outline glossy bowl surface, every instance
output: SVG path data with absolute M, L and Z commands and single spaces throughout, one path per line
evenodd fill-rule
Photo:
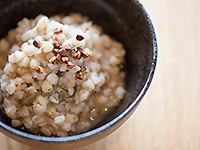
M 111 133 L 124 123 L 136 109 L 149 87 L 152 80 L 155 69 L 157 58 L 157 44 L 155 32 L 151 21 L 147 13 L 144 8 L 138 0 L 58 0 L 8 0 L 4 1 L 0 1 L 0 38 L 4 37 L 10 29 L 16 27 L 18 21 L 25 17 L 33 18 L 42 13 L 49 16 L 60 14 L 68 15 L 71 12 L 78 12 L 89 17 L 94 23 L 99 25 L 103 28 L 104 32 L 108 34 L 115 39 L 123 43 L 126 50 L 126 65 L 125 69 L 126 73 L 126 88 L 127 92 L 124 97 L 119 106 L 114 109 L 110 115 L 100 122 L 100 123 L 90 130 L 84 133 L 72 136 L 64 137 L 47 137 L 34 135 L 30 133 L 18 130 L 10 126 L 10 120 L 1 113 L 0 114 L 0 131 L 6 135 L 18 141 L 31 146 L 46 147 L 55 149 L 62 148 L 76 148 L 97 141 Z

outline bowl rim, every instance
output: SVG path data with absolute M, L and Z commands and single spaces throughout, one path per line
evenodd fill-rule
M 21 137 L 30 139 L 31 140 L 35 140 L 43 142 L 51 142 L 58 143 L 69 142 L 67 143 L 76 142 L 85 139 L 93 137 L 98 134 L 106 131 L 107 130 L 108 130 L 115 125 L 120 121 L 124 119 L 125 117 L 126 116 L 133 111 L 140 102 L 150 86 L 150 84 L 152 81 L 156 66 L 157 58 L 157 43 L 155 31 L 151 20 L 147 12 L 139 0 L 135 0 L 136 6 L 137 4 L 140 8 L 144 16 L 147 21 L 149 27 L 152 40 L 153 48 L 153 56 L 149 74 L 144 86 L 143 87 L 136 99 L 130 105 L 118 116 L 109 122 L 95 129 L 88 131 L 84 133 L 79 134 L 65 137 L 50 137 L 34 135 L 29 133 L 26 133 L 24 132 L 11 127 L 12 126 L 7 125 L 0 121 L 0 128 L 4 130 L 6 130 Z

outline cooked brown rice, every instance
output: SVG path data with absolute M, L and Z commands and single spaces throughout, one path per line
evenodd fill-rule
M 0 40 L 0 66 L 1 96 L 2 109 L 6 112 L 4 113 L 12 119 L 12 126 L 19 127 L 23 126 L 33 133 L 37 134 L 42 133 L 46 136 L 66 136 L 79 133 L 87 130 L 97 123 L 113 108 L 117 105 L 123 97 L 125 92 L 124 87 L 124 80 L 125 73 L 121 71 L 119 65 L 124 62 L 125 51 L 122 44 L 114 40 L 107 35 L 102 33 L 102 29 L 99 26 L 95 25 L 85 17 L 83 17 L 79 14 L 71 14 L 65 17 L 55 16 L 49 18 L 43 15 L 40 15 L 34 19 L 29 19 L 25 18 L 18 22 L 17 28 L 13 29 L 8 33 L 7 37 Z

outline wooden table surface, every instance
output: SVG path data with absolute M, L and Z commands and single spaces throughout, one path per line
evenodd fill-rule
M 196 150 L 200 149 L 200 77 L 200 43 L 199 45 L 200 39 L 200 0 L 141 0 L 141 1 L 151 17 L 157 34 L 159 50 L 158 62 L 155 75 L 151 86 L 137 110 L 125 124 L 112 134 L 98 142 L 76 150 L 159 150 L 185 150 Z M 1 134 L 0 135 L 0 150 L 36 150 L 36 148 L 32 148 L 19 143 Z

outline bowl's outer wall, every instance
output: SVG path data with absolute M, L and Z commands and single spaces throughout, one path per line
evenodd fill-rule
M 10 29 L 16 27 L 18 21 L 25 17 L 29 18 L 33 18 L 42 13 L 49 16 L 60 14 L 66 15 L 72 12 L 78 12 L 89 17 L 93 22 L 101 26 L 105 32 L 117 40 L 123 43 L 127 52 L 126 59 L 126 88 L 127 92 L 124 99 L 116 109 L 93 129 L 86 133 L 72 137 L 58 138 L 45 138 L 35 136 L 18 131 L 20 135 L 12 133 L 17 131 L 16 130 L 10 127 L 10 121 L 5 116 L 0 114 L 0 130 L 5 134 L 17 140 L 26 144 L 33 145 L 37 143 L 41 146 L 52 144 L 67 144 L 66 147 L 75 147 L 87 144 L 102 138 L 112 132 L 124 122 L 133 112 L 148 88 L 151 82 L 155 68 L 157 56 L 157 50 L 156 39 L 153 27 L 149 18 L 142 6 L 138 1 L 128 0 L 61 0 L 57 1 L 53 0 L 7 0 L 5 1 L 0 1 L 0 38 L 4 37 Z M 46 143 L 52 139 L 54 142 L 50 143 Z M 25 137 L 31 137 L 29 138 L 23 138 Z M 40 142 L 42 141 L 47 141 L 47 142 Z M 38 141 L 38 139 L 42 140 Z

